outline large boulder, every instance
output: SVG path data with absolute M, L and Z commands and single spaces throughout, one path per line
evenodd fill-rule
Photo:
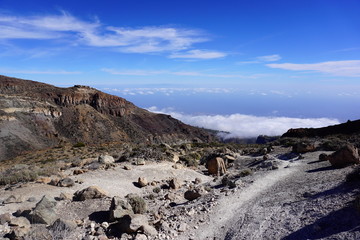
M 207 161 L 206 166 L 208 170 L 208 173 L 212 175 L 224 175 L 226 172 L 226 167 L 223 159 L 219 157 L 213 157 L 215 158 L 211 158 Z
M 74 193 L 73 200 L 76 201 L 83 201 L 89 199 L 102 198 L 107 196 L 107 193 L 103 190 L 100 188 L 96 186 L 90 186 L 90 187 L 80 190 Z
M 125 200 L 122 199 L 122 198 L 115 196 L 112 200 L 109 211 L 110 213 L 110 220 L 113 221 L 114 221 L 123 217 L 126 215 L 130 215 L 133 214 L 132 206 Z
M 37 203 L 35 207 L 29 215 L 29 220 L 33 223 L 37 223 L 50 225 L 54 223 L 58 218 L 58 216 L 55 212 L 54 209 L 57 204 L 55 201 L 46 196 L 42 196 L 44 197 Z
M 312 152 L 316 150 L 316 147 L 314 143 L 306 142 L 300 142 L 296 144 L 295 144 L 292 149 L 292 152 L 297 153 L 301 153 Z
M 348 144 L 332 154 L 328 156 L 327 157 L 327 158 L 333 167 L 339 168 L 347 166 L 351 164 L 356 164 L 360 163 L 360 159 L 358 149 L 354 146 L 350 144 Z

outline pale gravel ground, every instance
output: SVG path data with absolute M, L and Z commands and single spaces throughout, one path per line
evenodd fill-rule
M 25 209 L 30 209 L 34 207 L 37 202 L 41 199 L 43 195 L 47 195 L 51 197 L 58 197 L 62 193 L 72 194 L 76 191 L 91 186 L 98 186 L 107 192 L 110 197 L 115 196 L 123 197 L 130 193 L 142 194 L 149 190 L 150 186 L 146 188 L 138 188 L 132 183 L 137 181 L 139 177 L 145 177 L 149 182 L 165 180 L 175 177 L 182 181 L 194 181 L 195 178 L 199 178 L 206 182 L 213 178 L 204 175 L 196 171 L 186 168 L 176 169 L 172 167 L 175 163 L 167 162 L 162 162 L 160 163 L 148 163 L 145 165 L 136 166 L 128 164 L 125 165 L 131 166 L 131 170 L 124 170 L 123 168 L 124 164 L 119 164 L 115 169 L 91 171 L 80 175 L 69 176 L 75 180 L 80 180 L 85 183 L 77 184 L 70 188 L 62 187 L 57 187 L 45 184 L 32 183 L 24 184 L 22 187 L 16 188 L 11 191 L 6 191 L 2 188 L 0 191 L 0 199 L 4 200 L 11 195 L 20 196 L 24 201 L 23 203 L 14 203 L 1 206 L 0 204 L 0 213 L 13 212 L 20 208 Z M 25 201 L 30 198 L 30 197 L 34 197 L 38 200 L 32 203 Z
M 225 239 L 230 240 L 287 239 L 291 240 L 314 239 L 360 239 L 360 216 L 353 207 L 352 201 L 358 192 L 359 183 L 345 183 L 346 174 L 352 171 L 352 167 L 341 169 L 331 169 L 329 162 L 317 162 L 320 152 L 306 153 L 303 159 L 292 162 L 284 161 L 282 166 L 277 170 L 266 172 L 258 172 L 254 178 L 254 182 L 244 189 L 240 189 L 231 196 L 220 198 L 218 207 L 211 213 L 210 223 L 202 225 L 195 233 L 196 239 Z M 289 163 L 290 168 L 283 168 Z
M 352 201 L 358 192 L 359 183 L 348 184 L 344 182 L 346 174 L 352 171 L 352 167 L 340 169 L 331 169 L 329 162 L 317 162 L 320 152 L 303 154 L 304 159 L 292 161 L 286 160 L 281 160 L 279 170 L 259 171 L 238 186 L 235 192 L 227 195 L 220 193 L 215 207 L 203 218 L 208 220 L 204 223 L 199 225 L 197 230 L 190 225 L 186 232 L 180 234 L 175 239 L 189 239 L 190 235 L 194 240 L 225 239 L 230 240 L 287 239 L 291 240 L 314 239 L 360 239 L 360 216 L 352 206 Z M 81 184 L 77 184 L 71 188 L 61 188 L 48 185 L 31 183 L 26 186 L 9 191 L 0 190 L 0 199 L 4 199 L 10 195 L 21 195 L 25 200 L 30 197 L 36 197 L 38 201 L 45 194 L 54 197 L 59 196 L 61 192 L 72 193 L 87 186 L 96 185 L 107 191 L 110 196 L 124 196 L 130 193 L 146 194 L 150 187 L 140 189 L 133 185 L 139 176 L 144 176 L 150 181 L 158 181 L 175 177 L 183 181 L 193 181 L 196 177 L 201 178 L 204 183 L 214 179 L 191 169 L 172 169 L 173 163 L 163 162 L 161 163 L 152 163 L 142 166 L 131 166 L 133 170 L 129 171 L 122 169 L 122 165 L 110 170 L 98 170 L 71 177 L 85 182 Z M 10 204 L 0 207 L 0 212 L 14 212 L 20 207 L 29 209 L 37 203 L 25 202 L 21 204 Z M 288 151 L 288 149 L 279 149 L 270 155 L 275 157 Z M 96 209 L 96 200 L 93 207 L 88 206 L 84 209 L 84 216 L 88 214 L 85 209 Z M 71 206 L 65 201 L 63 208 L 73 207 L 77 209 L 77 205 Z M 101 205 L 109 206 L 109 199 L 104 199 Z M 250 157 L 243 157 L 240 161 L 244 161 Z M 198 204 L 203 204 L 200 199 Z

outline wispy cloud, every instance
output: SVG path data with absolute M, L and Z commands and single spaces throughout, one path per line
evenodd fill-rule
M 119 70 L 107 68 L 103 68 L 102 71 L 110 74 L 117 75 L 136 76 L 148 76 L 155 75 L 168 74 L 168 71 L 162 70 L 155 71 L 151 70 Z
M 210 40 L 202 30 L 160 26 L 147 26 L 136 28 L 127 28 L 115 26 L 107 26 L 103 24 L 98 20 L 90 21 L 83 21 L 73 16 L 66 12 L 62 12 L 62 14 L 58 15 L 19 17 L 14 16 L 0 15 L 0 39 L 5 39 L 9 40 L 18 39 L 36 39 L 40 40 L 59 39 L 70 42 L 68 44 L 80 44 L 95 47 L 103 47 L 110 48 L 114 51 L 132 53 L 146 53 L 173 52 L 186 51 L 197 43 L 205 42 Z M 177 56 L 181 58 L 187 56 L 186 58 L 207 59 L 223 57 L 226 54 L 220 52 L 207 50 L 193 50 Z M 176 57 L 172 53 L 170 57 Z
M 175 118 L 180 120 L 190 125 L 223 131 L 230 132 L 230 134 L 226 137 L 256 137 L 260 135 L 268 135 L 272 136 L 281 135 L 291 128 L 323 127 L 340 123 L 337 119 L 321 118 L 300 118 L 278 117 L 269 117 L 238 114 L 224 115 L 189 115 L 176 112 L 171 109 L 164 109 L 160 110 L 156 107 L 152 107 L 147 110 L 154 112 L 168 114 Z
M 230 74 L 212 74 L 203 72 L 189 71 L 179 71 L 157 70 L 141 70 L 137 69 L 133 70 L 119 70 L 107 68 L 106 68 L 101 69 L 101 70 L 110 74 L 117 75 L 138 76 L 143 76 L 164 75 L 186 76 L 196 77 L 200 77 L 221 78 L 234 78 L 251 79 L 255 79 L 261 76 L 261 75 L 256 74 L 252 75 Z
M 330 61 L 317 63 L 307 64 L 282 63 L 278 64 L 274 63 L 270 64 L 266 64 L 267 67 L 296 71 L 313 71 L 333 75 L 337 76 L 356 77 L 360 77 L 360 60 L 348 60 L 346 61 Z
M 272 55 L 259 56 L 254 59 L 256 60 L 242 61 L 236 63 L 239 65 L 248 64 L 252 64 L 268 62 L 272 62 L 280 60 L 282 58 L 281 56 L 277 54 L 274 54 Z
M 190 51 L 179 53 L 174 53 L 169 56 L 169 58 L 175 58 L 194 59 L 211 59 L 222 58 L 226 56 L 228 54 L 221 52 L 217 51 L 205 50 L 190 50 Z
M 177 87 L 179 88 L 119 88 L 121 89 L 115 88 L 105 88 L 104 90 L 108 92 L 113 92 L 117 94 L 124 95 L 144 95 L 163 94 L 167 96 L 178 93 L 187 95 L 192 94 L 204 93 L 213 94 L 218 94 L 229 93 L 234 92 L 235 89 L 231 88 L 181 88 Z
M 37 74 L 59 75 L 66 75 L 77 74 L 81 74 L 81 72 L 79 71 L 74 71 L 56 70 L 20 70 L 6 69 L 0 68 L 0 73 L 9 74 Z
M 257 57 L 258 60 L 262 62 L 270 62 L 277 61 L 281 59 L 281 56 L 277 54 L 273 54 L 275 55 L 271 55 L 261 56 Z

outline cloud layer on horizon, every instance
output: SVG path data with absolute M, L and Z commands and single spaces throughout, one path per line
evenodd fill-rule
M 296 71 L 308 71 L 317 72 L 334 75 L 335 76 L 358 77 L 360 77 L 360 60 L 347 60 L 343 61 L 331 61 L 308 64 L 281 63 L 266 64 L 267 67 L 274 68 Z
M 241 137 L 239 138 L 255 137 L 262 135 L 277 136 L 281 135 L 291 128 L 309 128 L 311 127 L 316 128 L 337 124 L 341 123 L 337 119 L 321 118 L 300 118 L 261 116 L 245 115 L 241 114 L 221 115 L 189 115 L 176 112 L 171 109 L 162 109 L 160 110 L 156 107 L 150 107 L 148 110 L 153 112 L 167 114 L 190 125 L 210 129 L 229 132 L 229 134 L 225 137 Z

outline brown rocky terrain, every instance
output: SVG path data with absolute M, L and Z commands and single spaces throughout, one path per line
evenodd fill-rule
M 211 140 L 213 136 L 208 132 L 185 124 L 167 115 L 152 113 L 138 107 L 122 98 L 104 93 L 93 88 L 78 85 L 68 88 L 61 88 L 46 84 L 32 81 L 0 76 L 0 160 L 9 159 L 25 151 L 48 148 L 59 145 L 80 143 L 91 144 L 99 144 L 113 142 L 152 144 L 157 143 L 176 143 L 197 141 L 204 142 Z
M 63 239 L 96 240 L 119 239 L 123 240 L 140 239 L 148 240 L 185 239 L 199 240 L 218 239 L 359 239 L 360 235 L 359 192 L 360 171 L 354 165 L 347 165 L 339 169 L 331 166 L 331 161 L 321 160 L 323 155 L 336 157 L 347 152 L 311 151 L 300 154 L 292 152 L 292 147 L 276 146 L 224 144 L 202 144 L 195 143 L 178 145 L 156 145 L 144 147 L 122 147 L 98 149 L 92 158 L 86 155 L 90 150 L 79 152 L 83 157 L 77 162 L 52 162 L 58 171 L 47 177 L 39 177 L 29 182 L 22 181 L 6 184 L 0 188 L 0 239 L 34 239 L 38 240 Z M 19 171 L 24 171 L 30 168 L 20 164 L 12 168 Z M 355 152 L 343 158 L 355 158 L 359 161 L 359 156 Z M 216 167 L 220 170 L 211 175 L 208 171 Z M 44 157 L 51 152 L 37 152 Z
M 360 120 L 352 121 L 351 122 L 350 120 L 345 123 L 335 125 L 326 127 L 318 128 L 305 128 L 289 129 L 286 133 L 281 136 L 283 137 L 293 137 L 297 138 L 312 137 L 324 137 L 332 135 L 352 135 L 360 132 Z

